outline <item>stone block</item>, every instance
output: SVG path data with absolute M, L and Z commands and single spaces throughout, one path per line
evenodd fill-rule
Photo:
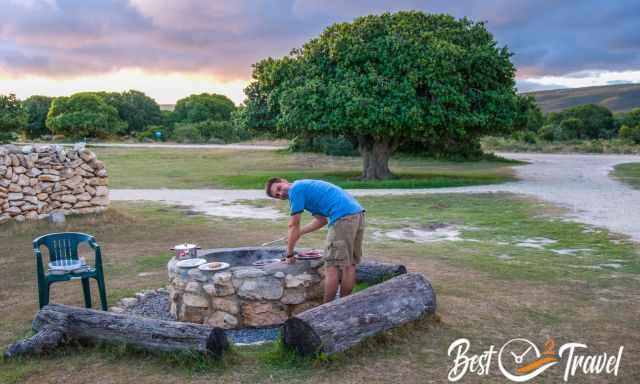
M 285 305 L 278 303 L 267 303 L 255 302 L 253 303 L 246 303 L 242 305 L 243 321 L 243 325 L 248 326 L 264 326 L 281 324 L 288 319 L 287 308 Z
M 211 301 L 211 310 L 223 311 L 234 315 L 239 313 L 240 306 L 236 300 L 227 298 L 214 297 Z
M 234 316 L 228 313 L 221 311 L 217 311 L 208 315 L 203 324 L 214 327 L 219 327 L 225 329 L 230 329 L 235 328 L 238 324 L 238 319 Z
M 277 300 L 281 298 L 284 292 L 282 281 L 270 276 L 256 278 L 243 280 L 238 289 L 238 295 L 241 297 L 252 300 Z

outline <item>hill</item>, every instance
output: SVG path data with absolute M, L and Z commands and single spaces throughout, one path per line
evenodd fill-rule
M 640 84 L 617 84 L 613 85 L 562 89 L 523 93 L 523 95 L 530 95 L 534 97 L 544 113 L 561 111 L 565 109 L 584 104 L 596 104 L 604 106 L 614 112 L 627 112 L 632 109 L 640 106 Z

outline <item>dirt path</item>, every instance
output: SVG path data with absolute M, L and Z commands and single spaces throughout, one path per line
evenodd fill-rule
M 519 181 L 496 185 L 452 188 L 424 189 L 370 189 L 350 190 L 355 196 L 396 195 L 431 193 L 470 193 L 507 192 L 531 195 L 569 209 L 568 219 L 593 225 L 605 227 L 613 231 L 628 235 L 636 241 L 640 240 L 640 192 L 610 177 L 609 173 L 617 163 L 640 162 L 640 156 L 634 155 L 533 154 L 521 153 L 501 153 L 504 157 L 527 161 L 531 164 L 515 167 Z M 274 219 L 281 217 L 279 212 L 272 208 L 257 208 L 250 205 L 234 203 L 239 200 L 266 199 L 263 190 L 162 190 L 111 190 L 110 195 L 113 201 L 126 200 L 157 201 L 173 204 L 192 206 L 192 209 L 216 216 Z

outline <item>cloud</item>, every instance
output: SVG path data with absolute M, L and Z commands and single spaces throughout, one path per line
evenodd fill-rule
M 177 72 L 214 76 L 221 81 L 249 79 L 252 64 L 268 56 L 279 57 L 319 34 L 328 25 L 368 14 L 413 9 L 470 18 L 477 21 L 486 20 L 499 45 L 510 48 L 521 80 L 570 74 L 592 77 L 588 71 L 627 71 L 640 69 L 640 36 L 637 32 L 637 21 L 640 16 L 640 2 L 633 0 L 606 2 L 591 0 L 578 2 L 543 0 L 499 0 L 446 2 L 417 0 L 241 0 L 231 1 L 189 0 L 5 0 L 0 18 L 0 74 L 6 77 L 41 76 L 66 79 L 85 75 L 98 75 L 131 68 L 141 68 L 150 73 Z

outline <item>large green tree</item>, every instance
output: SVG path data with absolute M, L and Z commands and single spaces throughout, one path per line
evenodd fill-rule
M 614 118 L 610 110 L 603 106 L 592 104 L 586 104 L 570 108 L 560 112 L 550 113 L 546 116 L 547 124 L 559 126 L 563 132 L 562 135 L 565 139 L 608 139 L 614 137 L 616 133 L 616 126 Z
M 172 114 L 174 122 L 185 123 L 195 123 L 208 120 L 219 121 L 227 121 L 231 119 L 231 114 L 236 108 L 234 103 L 227 97 L 223 95 L 202 93 L 197 95 L 192 95 L 177 101 L 174 110 Z
M 21 102 L 17 99 L 15 94 L 10 94 L 8 95 L 0 95 L 0 133 L 5 134 L 12 133 L 24 128 L 27 122 L 27 115 Z
M 105 138 L 126 132 L 127 127 L 127 123 L 120 119 L 117 109 L 105 101 L 100 95 L 90 92 L 77 93 L 69 97 L 58 97 L 54 99 L 49 110 L 46 123 L 47 127 L 55 134 L 61 134 L 71 138 L 81 138 L 90 137 Z
M 28 138 L 36 138 L 46 134 L 52 133 L 46 128 L 46 120 L 49 109 L 53 99 L 54 98 L 46 96 L 34 95 L 23 101 L 23 104 L 28 117 L 27 124 L 26 123 L 25 133 Z
M 423 144 L 428 147 L 454 147 L 461 142 L 476 145 L 482 135 L 510 130 L 518 118 L 519 110 L 518 99 L 515 93 L 514 70 L 507 48 L 498 46 L 483 24 L 446 15 L 427 14 L 420 12 L 401 12 L 356 18 L 353 22 L 334 24 L 323 31 L 319 37 L 311 40 L 285 58 L 264 60 L 254 65 L 253 81 L 246 89 L 245 114 L 249 127 L 275 125 L 279 133 L 289 136 L 320 135 L 343 136 L 357 143 L 363 158 L 363 179 L 382 179 L 391 176 L 388 164 L 390 157 L 400 145 L 410 142 Z

